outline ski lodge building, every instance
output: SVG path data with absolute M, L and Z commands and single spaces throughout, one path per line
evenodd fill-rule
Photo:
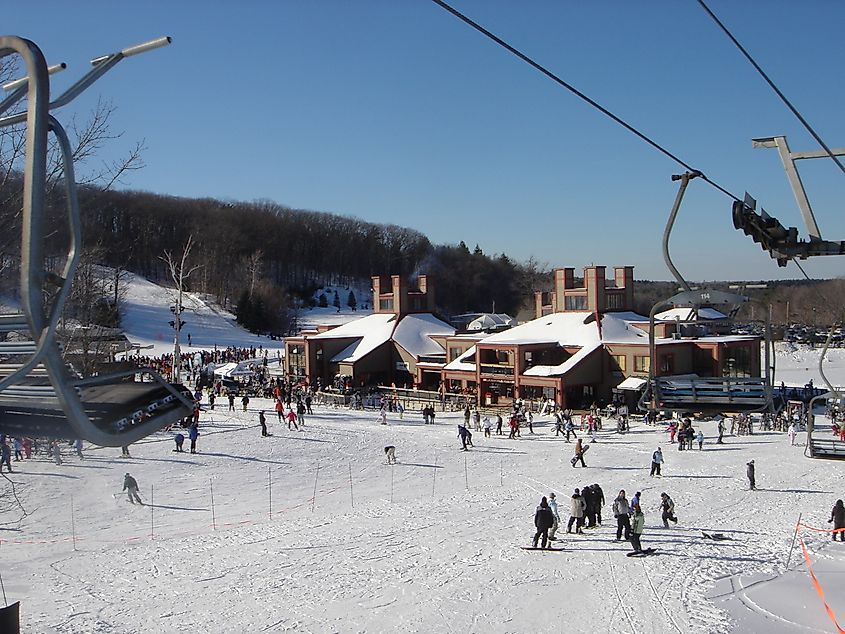
M 564 407 L 579 408 L 612 401 L 614 389 L 625 392 L 632 404 L 648 377 L 650 362 L 648 329 L 650 319 L 634 312 L 633 266 L 615 267 L 611 278 L 607 279 L 605 266 L 589 266 L 584 269 L 582 284 L 576 284 L 574 267 L 554 270 L 554 291 L 535 293 L 535 319 L 521 325 L 484 337 L 461 335 L 445 337 L 447 362 L 442 371 L 443 388 L 448 391 L 477 394 L 480 406 L 506 404 L 517 398 L 532 400 L 552 400 Z M 710 309 L 699 313 L 699 323 L 682 326 L 676 319 L 678 310 L 661 313 L 656 328 L 656 376 L 678 375 L 717 376 L 760 376 L 760 337 L 719 335 L 719 328 L 707 327 L 707 317 L 716 325 L 724 315 Z
M 400 275 L 372 277 L 374 313 L 336 327 L 322 326 L 312 331 L 303 331 L 296 336 L 285 338 L 285 374 L 293 379 L 306 380 L 311 384 L 357 387 L 374 384 L 437 390 L 441 381 L 440 371 L 446 362 L 445 339 L 455 334 L 455 329 L 434 315 L 435 297 L 432 279 L 420 274 L 413 285 Z

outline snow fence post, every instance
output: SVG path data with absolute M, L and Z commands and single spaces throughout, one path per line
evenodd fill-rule
M 803 513 L 799 513 L 798 519 L 796 523 L 795 529 L 791 545 L 786 563 L 786 569 L 788 570 L 789 565 L 797 536 L 799 530 L 802 514 Z
M 313 514 L 315 508 L 317 488 L 319 469 L 319 463 L 317 463 L 315 473 L 314 494 L 313 492 L 311 511 Z
M 151 516 L 151 528 L 150 539 L 153 540 L 154 538 L 154 486 L 151 484 L 150 508 Z
M 213 480 L 210 480 L 210 489 L 211 503 L 212 521 L 212 525 L 213 531 L 216 531 L 216 522 L 215 509 L 213 493 Z
M 73 550 L 77 552 L 76 542 L 75 525 L 73 497 L 71 494 L 70 499 L 71 525 L 72 533 Z
M 354 510 L 354 501 L 353 482 L 352 473 L 351 460 L 349 463 L 349 473 L 350 495 L 351 505 Z
M 432 489 L 432 496 L 434 499 L 435 493 L 436 480 L 437 466 L 437 455 L 435 451 L 434 458 L 433 478 Z

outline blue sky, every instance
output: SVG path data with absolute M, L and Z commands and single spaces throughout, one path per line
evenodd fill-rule
M 35 2 L 19 4 L 6 19 L 6 33 L 32 38 L 51 63 L 66 61 L 70 69 L 54 77 L 55 94 L 84 73 L 91 58 L 165 34 L 174 37 L 172 46 L 124 61 L 57 117 L 83 116 L 100 96 L 117 106 L 112 127 L 124 136 L 103 151 L 105 161 L 144 139 L 146 169 L 130 175 L 123 187 L 179 196 L 272 201 L 296 208 L 328 211 L 417 228 L 437 243 L 477 243 L 486 251 L 558 266 L 634 264 L 637 278 L 668 279 L 659 239 L 677 189 L 669 176 L 682 168 L 428 0 L 179 2 Z M 519 2 L 454 0 L 452 4 L 739 196 L 748 189 L 771 214 L 805 232 L 776 151 L 751 148 L 750 138 L 785 134 L 794 150 L 817 149 L 811 138 L 694 0 L 634 2 Z M 845 146 L 841 39 L 845 2 L 733 2 L 710 0 L 710 5 L 832 148 Z M 673 236 L 672 255 L 684 275 L 696 280 L 800 277 L 794 264 L 781 270 L 758 246 L 731 227 L 729 198 L 704 183 L 692 183 Z M 843 175 L 829 159 L 799 165 L 824 238 L 844 240 Z M 809 275 L 826 278 L 843 274 L 843 257 L 805 262 Z

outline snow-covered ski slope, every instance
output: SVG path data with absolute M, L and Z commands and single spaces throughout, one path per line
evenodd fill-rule
M 122 307 L 122 326 L 130 342 L 146 347 L 141 354 L 149 356 L 157 356 L 173 352 L 174 329 L 168 323 L 175 319 L 169 308 L 176 303 L 176 291 L 158 285 L 137 275 L 127 273 L 125 283 L 126 292 Z M 183 352 L 202 349 L 210 350 L 214 348 L 263 346 L 272 350 L 283 347 L 282 341 L 261 337 L 248 332 L 236 324 L 233 314 L 209 304 L 195 293 L 184 293 L 183 298 L 184 311 L 181 319 L 185 322 L 182 331 L 181 345 Z M 188 345 L 188 334 L 191 334 L 191 346 Z
M 416 411 L 379 426 L 375 414 L 316 406 L 303 432 L 290 432 L 277 421 L 270 402 L 253 398 L 247 412 L 228 412 L 223 398 L 213 411 L 202 411 L 198 454 L 174 453 L 173 432 L 162 432 L 131 446 L 132 458 L 119 458 L 120 450 L 86 447 L 84 461 L 64 447 L 64 464 L 57 466 L 43 456 L 13 464 L 12 478 L 28 516 L 0 527 L 1 573 L 8 602 L 21 600 L 24 633 L 410 632 L 756 632 L 777 633 L 835 631 L 813 589 L 798 547 L 785 568 L 799 512 L 808 525 L 825 528 L 834 501 L 845 496 L 842 463 L 805 459 L 802 447 L 790 447 L 784 434 L 762 433 L 714 444 L 715 422 L 701 424 L 707 438 L 704 451 L 678 452 L 661 429 L 634 423 L 628 435 L 603 431 L 587 455 L 588 469 L 570 467 L 573 446 L 554 436 L 548 417 L 537 420 L 536 435 L 513 440 L 474 433 L 474 450 L 459 453 L 455 425 L 462 416 L 438 412 L 436 425 L 424 425 Z M 605 494 L 604 525 L 579 537 L 560 531 L 562 552 L 523 551 L 533 537 L 533 514 L 541 496 L 556 491 L 564 523 L 572 489 L 598 482 Z M 154 354 L 170 351 L 170 295 L 138 278 L 131 283 L 125 323 L 133 341 L 158 345 Z M 617 542 L 609 505 L 620 488 L 641 492 L 647 522 L 642 545 L 659 549 L 652 558 L 628 558 L 629 543 Z M 840 588 L 845 566 L 845 547 L 822 533 L 802 532 L 832 609 L 845 620 L 845 595 Z M 194 347 L 274 345 L 236 328 L 230 318 L 198 302 L 201 321 L 185 317 Z M 801 384 L 817 350 L 778 356 L 778 367 Z M 680 523 L 664 530 L 657 507 L 662 490 L 673 496 Z M 146 506 L 132 506 L 120 491 L 125 471 L 137 478 Z M 665 450 L 664 478 L 649 479 L 650 455 L 659 444 Z M 759 491 L 747 491 L 744 466 L 754 458 Z M 261 439 L 256 416 L 264 408 L 273 437 Z M 398 465 L 386 466 L 383 446 L 396 445 Z M 833 360 L 831 379 L 845 384 L 845 365 Z M 719 542 L 702 538 L 702 531 L 732 537 Z M 4 512 L 1 522 L 17 519 L 16 512 Z
M 513 440 L 474 433 L 474 450 L 459 452 L 455 425 L 461 414 L 438 414 L 436 425 L 423 425 L 417 412 L 380 426 L 374 414 L 318 406 L 300 433 L 279 425 L 268 401 L 253 398 L 248 411 L 225 412 L 226 406 L 202 413 L 198 455 L 174 453 L 173 432 L 162 432 L 132 446 L 128 460 L 115 449 L 87 448 L 84 462 L 69 454 L 60 467 L 43 458 L 13 464 L 15 481 L 29 514 L 18 524 L 2 528 L 3 578 L 8 599 L 23 601 L 24 632 L 526 632 L 762 632 L 833 631 L 795 550 L 787 573 L 783 573 L 799 512 L 807 524 L 826 528 L 832 502 L 843 495 L 842 464 L 809 460 L 780 433 L 728 438 L 723 446 L 714 445 L 715 423 L 704 423 L 705 449 L 678 453 L 663 430 L 636 423 L 626 436 L 603 430 L 587 457 L 588 469 L 570 467 L 573 446 L 556 437 L 547 419 L 535 424 L 536 435 Z M 533 514 L 541 496 L 555 490 L 565 522 L 572 489 L 598 482 L 606 495 L 603 526 L 579 536 L 559 532 L 564 553 L 527 552 L 518 547 L 531 544 Z M 646 559 L 628 558 L 629 543 L 617 542 L 609 505 L 620 488 L 641 492 L 647 522 L 642 545 L 659 551 Z M 803 532 L 831 606 L 845 616 L 845 594 L 838 589 L 845 566 L 845 545 L 833 544 L 825 533 Z M 680 523 L 664 530 L 657 508 L 662 490 L 674 497 Z M 120 490 L 125 471 L 137 478 L 147 506 L 132 506 Z M 662 479 L 648 478 L 651 452 L 660 444 L 666 457 Z M 758 492 L 746 490 L 745 463 L 756 459 Z M 257 422 L 258 409 L 266 409 L 272 437 L 261 439 Z M 399 465 L 386 466 L 383 446 L 396 445 Z M 717 542 L 702 538 L 701 532 L 720 532 L 733 539 Z

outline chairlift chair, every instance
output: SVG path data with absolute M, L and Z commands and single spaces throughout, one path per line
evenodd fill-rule
M 26 81 L 0 104 L 0 116 L 26 95 L 28 111 L 0 118 L 0 128 L 25 123 L 26 138 L 21 239 L 20 291 L 21 309 L 0 311 L 0 423 L 0 434 L 61 438 L 82 438 L 102 446 L 124 446 L 185 417 L 194 409 L 188 390 L 181 386 L 169 384 L 150 367 L 81 379 L 63 360 L 56 336 L 58 324 L 77 268 L 81 243 L 81 223 L 70 143 L 62 125 L 48 113 L 50 109 L 65 104 L 136 47 L 101 59 L 92 71 L 54 102 L 50 104 L 48 70 L 41 51 L 32 41 L 13 36 L 2 36 L 0 40 L 0 57 L 19 54 L 27 69 Z M 63 164 L 68 222 L 70 230 L 69 247 L 61 276 L 45 271 L 43 255 L 44 233 L 43 228 L 48 130 L 54 134 Z M 145 377 L 150 380 L 134 381 L 136 377 Z

